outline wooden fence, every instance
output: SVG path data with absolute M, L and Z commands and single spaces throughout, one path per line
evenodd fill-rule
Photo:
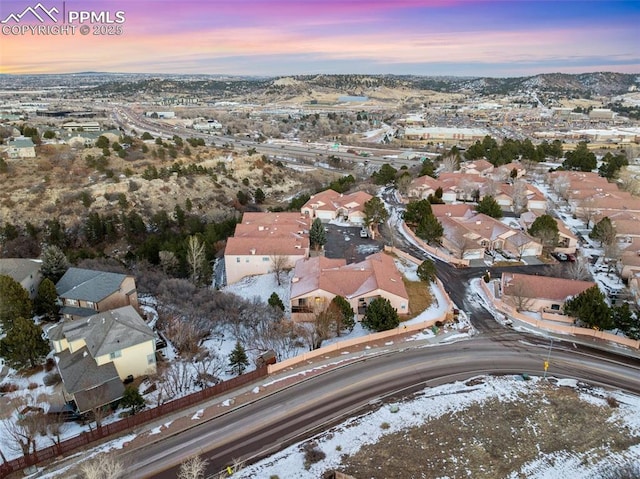
M 11 473 L 69 453 L 87 445 L 152 421 L 163 416 L 198 404 L 208 399 L 267 376 L 268 372 L 267 367 L 265 366 L 255 370 L 186 396 L 168 402 L 112 423 L 106 424 L 100 427 L 65 440 L 56 445 L 41 449 L 31 454 L 14 459 L 0 465 L 0 478 L 4 478 Z

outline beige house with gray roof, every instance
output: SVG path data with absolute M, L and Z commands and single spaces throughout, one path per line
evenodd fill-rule
M 93 315 L 86 318 L 64 321 L 51 328 L 47 333 L 58 358 L 58 367 L 67 394 L 73 397 L 80 413 L 91 409 L 96 405 L 108 404 L 120 398 L 124 390 L 122 381 L 130 376 L 135 377 L 156 373 L 156 335 L 131 305 Z

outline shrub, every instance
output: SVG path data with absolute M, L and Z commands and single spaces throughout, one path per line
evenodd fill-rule
M 317 444 L 313 443 L 309 443 L 304 446 L 304 460 L 305 468 L 308 469 L 310 465 L 321 461 L 325 459 L 326 455 L 322 450 L 318 448 Z
M 34 382 L 30 382 L 28 385 L 28 389 L 31 390 L 37 389 L 39 386 L 38 384 Z
M 13 392 L 18 390 L 18 386 L 16 384 L 12 383 L 3 383 L 1 384 L 0 385 L 0 393 L 6 393 Z
M 44 376 L 43 378 L 43 382 L 45 386 L 53 386 L 61 382 L 61 378 L 59 374 L 60 373 L 54 372 L 56 373 L 51 373 Z
M 612 396 L 607 396 L 606 401 L 610 408 L 617 408 L 619 407 L 619 403 L 617 399 Z
M 383 422 L 380 427 L 382 428 L 380 429 L 386 430 L 390 428 L 390 424 L 387 422 Z

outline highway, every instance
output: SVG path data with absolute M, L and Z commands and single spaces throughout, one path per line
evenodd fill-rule
M 184 139 L 191 137 L 204 139 L 208 145 L 214 142 L 216 146 L 224 146 L 241 152 L 245 152 L 253 148 L 259 154 L 263 154 L 284 161 L 298 159 L 309 161 L 326 163 L 329 156 L 335 156 L 346 162 L 359 163 L 367 162 L 378 166 L 387 163 L 392 163 L 396 167 L 417 165 L 418 161 L 395 158 L 391 159 L 384 156 L 397 156 L 403 151 L 396 149 L 368 148 L 357 147 L 357 151 L 364 151 L 371 156 L 365 157 L 346 151 L 350 147 L 342 146 L 337 149 L 333 148 L 333 143 L 306 143 L 284 140 L 277 140 L 262 142 L 257 142 L 249 138 L 206 133 L 182 126 L 171 126 L 159 120 L 146 117 L 129 108 L 118 104 L 111 112 L 111 117 L 116 124 L 125 131 L 129 133 L 134 129 L 139 135 L 146 131 L 154 136 L 169 139 L 176 135 L 180 136 Z
M 265 456 L 365 409 L 374 401 L 392 394 L 399 396 L 424 388 L 484 374 L 521 374 L 541 375 L 544 361 L 549 351 L 549 343 L 546 339 L 502 329 L 501 333 L 493 336 L 484 335 L 450 344 L 426 348 L 413 348 L 368 358 L 299 383 L 174 436 L 124 457 L 131 477 L 176 478 L 178 464 L 196 453 L 210 461 L 208 473 L 212 474 L 223 469 L 238 459 Z M 555 342 L 551 357 L 550 376 L 576 378 L 592 384 L 606 385 L 640 394 L 640 365 L 637 360 L 601 353 L 569 343 Z

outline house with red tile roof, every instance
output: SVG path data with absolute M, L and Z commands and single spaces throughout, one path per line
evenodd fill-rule
M 579 294 L 596 285 L 594 282 L 573 280 L 553 277 L 504 272 L 501 277 L 500 288 L 502 300 L 521 311 L 541 312 L 545 311 L 561 313 L 566 300 Z
M 367 257 L 363 262 L 347 264 L 345 259 L 331 259 L 320 256 L 302 259 L 296 262 L 290 293 L 293 320 L 298 321 L 311 320 L 313 316 L 326 308 L 334 297 L 339 295 L 346 299 L 359 316 L 365 313 L 368 304 L 373 300 L 381 297 L 389 300 L 392 306 L 401 314 L 407 314 L 409 310 L 409 297 L 404 285 L 402 274 L 398 270 L 392 257 L 382 252 Z
M 301 213 L 312 220 L 316 218 L 327 221 L 338 219 L 342 219 L 351 223 L 360 225 L 364 223 L 364 204 L 368 201 L 372 199 L 372 195 L 362 191 L 346 194 L 339 193 L 333 190 L 329 189 L 311 196 L 301 209 Z
M 292 268 L 296 261 L 308 257 L 310 245 L 309 240 L 310 218 L 297 213 L 272 212 L 260 213 L 244 213 L 242 222 L 237 225 L 233 237 L 228 238 L 224 254 L 226 277 L 227 284 L 232 284 L 247 276 L 263 274 L 272 272 L 276 263 L 280 263 L 279 267 Z

